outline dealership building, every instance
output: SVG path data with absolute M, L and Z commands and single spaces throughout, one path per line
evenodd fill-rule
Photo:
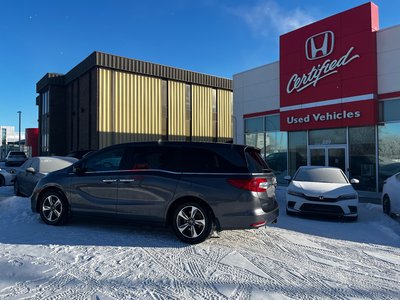
M 114 144 L 135 141 L 157 141 L 161 140 L 178 141 L 201 141 L 224 142 L 231 141 L 233 136 L 232 119 L 233 111 L 232 80 L 156 64 L 99 52 L 94 52 L 66 74 L 47 73 L 36 85 L 37 96 L 39 132 L 39 155 L 64 155 L 70 152 L 80 150 L 95 150 Z
M 178 141 L 193 141 L 234 142 L 257 146 L 278 177 L 278 182 L 284 184 L 284 175 L 293 175 L 300 165 L 326 165 L 339 167 L 350 177 L 361 180 L 356 187 L 362 196 L 376 197 L 382 189 L 383 180 L 400 170 L 400 25 L 379 30 L 378 7 L 370 2 L 284 34 L 280 38 L 280 57 L 278 61 L 236 74 L 232 80 L 99 52 L 94 52 L 66 74 L 47 73 L 36 85 L 39 127 L 39 154 L 45 155 L 52 154 L 63 155 L 71 151 L 102 148 L 120 142 L 165 140 Z
M 400 170 L 400 25 L 379 30 L 378 7 L 372 3 L 367 3 L 316 22 L 280 36 L 280 56 L 279 61 L 233 75 L 235 141 L 259 147 L 282 183 L 284 175 L 292 175 L 300 165 L 326 165 L 339 167 L 351 178 L 356 178 L 361 181 L 356 187 L 363 196 L 376 196 L 381 190 L 384 179 Z

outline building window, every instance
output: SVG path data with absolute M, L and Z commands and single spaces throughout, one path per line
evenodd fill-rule
M 388 122 L 399 122 L 400 120 L 399 112 L 400 110 L 400 99 L 398 100 L 392 100 L 384 101 L 382 106 L 381 107 L 381 118 L 383 117 L 383 121 L 382 118 L 381 121 Z
M 379 148 L 379 168 L 378 179 L 379 189 L 381 192 L 384 180 L 393 175 L 400 172 L 400 121 L 395 123 L 387 123 L 383 126 L 378 127 Z
M 42 93 L 41 98 L 41 129 L 40 127 L 41 133 L 41 152 L 44 154 L 49 154 L 49 123 L 50 119 L 49 110 L 49 91 L 45 91 L 47 92 Z
M 380 192 L 382 189 L 384 180 L 400 171 L 400 117 L 398 113 L 400 110 L 400 100 L 389 100 L 381 103 L 381 117 L 380 121 L 385 123 L 383 125 L 378 127 L 378 149 L 379 153 L 378 178 L 378 187 Z
M 341 144 L 345 144 L 347 143 L 346 138 L 346 128 L 333 128 L 335 129 L 331 129 L 311 130 L 309 132 L 309 145 L 320 145 Z
M 5 146 L 6 145 L 6 141 L 7 133 L 6 128 L 2 128 L 2 132 L 1 141 L 2 146 Z
M 354 186 L 357 190 L 376 192 L 376 151 L 375 130 L 375 126 L 369 126 L 367 127 L 355 127 L 349 128 L 349 156 L 350 174 L 350 178 L 356 178 L 360 180 L 360 183 Z
M 288 137 L 288 175 L 293 176 L 296 171 L 300 166 L 307 165 L 307 131 L 295 131 L 293 132 L 289 132 Z
M 273 169 L 279 184 L 288 184 L 284 178 L 288 174 L 287 161 L 287 150 L 288 146 L 287 141 L 287 132 L 280 132 L 280 115 L 269 115 L 264 118 L 265 130 L 265 159 L 270 168 Z
M 287 133 L 280 131 L 280 115 L 269 115 L 264 117 L 245 119 L 245 144 L 248 145 L 254 146 L 261 149 L 261 154 L 265 159 L 270 168 L 274 170 L 277 180 L 279 184 L 286 184 L 284 177 L 288 174 L 287 169 Z
M 260 149 L 261 149 L 261 154 L 264 158 L 265 156 L 265 134 L 264 117 L 261 117 L 257 118 L 245 119 L 245 144 L 248 145 L 256 147 Z

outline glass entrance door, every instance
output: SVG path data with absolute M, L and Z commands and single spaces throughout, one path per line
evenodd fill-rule
M 327 160 L 328 158 L 328 166 L 336 167 L 342 169 L 344 173 L 346 173 L 345 152 L 345 148 L 328 148 L 328 155 Z
M 313 145 L 309 147 L 309 160 L 308 158 L 309 165 L 322 166 L 328 166 L 337 167 L 343 170 L 343 171 L 348 177 L 348 169 L 347 146 L 345 145 Z

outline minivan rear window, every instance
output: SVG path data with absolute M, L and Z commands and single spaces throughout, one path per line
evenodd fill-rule
M 260 154 L 260 151 L 254 148 L 249 147 L 245 149 L 246 159 L 248 164 L 249 170 L 252 173 L 262 173 L 266 171 L 264 170 L 269 169 L 269 168 L 267 164 L 262 158 Z

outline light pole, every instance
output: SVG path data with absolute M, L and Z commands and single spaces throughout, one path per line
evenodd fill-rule
M 19 141 L 18 146 L 19 144 L 19 151 L 21 151 L 21 113 L 23 112 L 19 111 L 17 112 L 19 115 Z

